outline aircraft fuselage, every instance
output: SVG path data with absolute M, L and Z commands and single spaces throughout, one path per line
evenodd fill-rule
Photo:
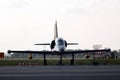
M 62 52 L 65 51 L 65 50 L 67 46 L 65 45 L 66 43 L 66 41 L 62 38 L 59 37 L 54 40 L 55 42 L 54 49 L 53 47 L 52 51 L 58 51 Z M 53 45 L 52 42 L 51 45 Z

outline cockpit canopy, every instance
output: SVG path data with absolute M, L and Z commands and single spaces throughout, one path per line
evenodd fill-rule
M 65 43 L 63 39 L 62 38 L 58 38 L 57 40 L 57 44 L 60 45 L 64 45 Z

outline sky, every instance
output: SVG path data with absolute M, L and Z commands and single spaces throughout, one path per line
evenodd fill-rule
M 80 44 L 76 46 L 68 46 L 68 48 L 77 49 L 93 49 L 93 45 L 102 45 L 102 48 L 111 48 L 112 50 L 116 50 L 120 49 L 120 0 L 0 0 L 0 51 L 3 52 L 7 52 L 7 50 L 38 50 L 49 49 L 49 47 L 43 46 L 36 46 L 33 44 L 38 43 L 50 43 L 53 39 L 55 19 L 56 21 L 57 19 L 59 36 L 66 40 L 68 42 L 76 42 Z

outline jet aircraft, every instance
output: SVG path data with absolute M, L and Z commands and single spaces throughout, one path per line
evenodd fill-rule
M 34 45 L 50 45 L 51 51 L 31 51 L 25 50 L 27 51 L 13 50 L 8 50 L 9 55 L 11 53 L 23 53 L 30 54 L 29 58 L 31 59 L 32 58 L 32 54 L 43 54 L 44 56 L 44 64 L 46 64 L 46 54 L 56 55 L 60 55 L 60 64 L 62 64 L 62 55 L 67 54 L 71 54 L 72 56 L 72 60 L 70 60 L 74 62 L 74 54 L 81 53 L 89 53 L 94 52 L 92 53 L 97 52 L 108 52 L 111 50 L 109 49 L 92 50 L 66 50 L 67 46 L 70 45 L 78 45 L 78 43 L 67 43 L 67 41 L 62 38 L 58 36 L 57 21 L 55 22 L 54 35 L 54 39 L 50 42 L 52 43 L 39 43 Z

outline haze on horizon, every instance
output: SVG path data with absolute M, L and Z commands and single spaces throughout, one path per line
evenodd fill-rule
M 92 45 L 96 44 L 100 44 L 104 46 L 101 48 L 110 48 L 114 50 L 120 49 L 120 0 L 0 0 L 0 47 L 0 51 L 6 52 L 6 51 L 10 49 L 15 50 L 43 50 L 44 48 L 43 46 L 36 46 L 34 45 L 35 43 L 50 42 L 53 38 L 55 20 L 57 20 L 58 24 L 58 31 L 60 36 L 69 42 L 77 42 L 80 44 L 77 46 L 71 46 L 68 48 L 73 49 L 93 49 Z M 45 47 L 48 49 L 49 49 L 49 47 Z

